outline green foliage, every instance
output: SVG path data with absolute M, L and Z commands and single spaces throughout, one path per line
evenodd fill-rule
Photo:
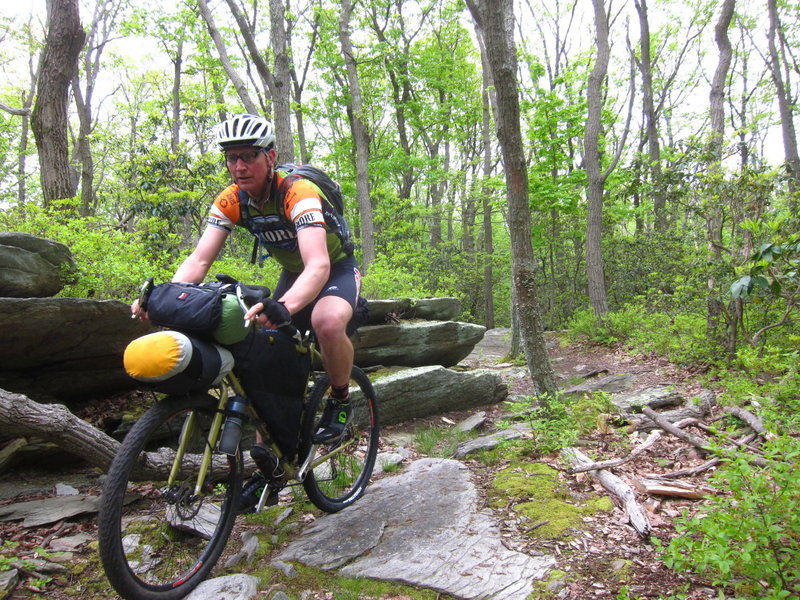
M 743 298 L 752 294 L 756 291 L 780 297 L 793 295 L 800 280 L 800 241 L 794 241 L 784 244 L 764 243 L 749 259 L 752 264 L 749 274 L 739 279 L 731 285 L 731 295 L 735 298 Z
M 612 345 L 620 343 L 639 352 L 660 354 L 678 363 L 707 360 L 708 354 L 708 347 L 706 342 L 704 317 L 699 314 L 678 313 L 671 315 L 665 312 L 651 312 L 641 304 L 627 304 L 621 309 L 609 313 L 601 320 L 589 309 L 576 311 L 569 323 L 569 338 L 573 341 L 582 340 L 601 345 Z
M 0 212 L 0 226 L 4 229 L 28 233 L 57 241 L 66 245 L 72 253 L 78 269 L 78 279 L 63 289 L 60 295 L 86 298 L 132 300 L 136 295 L 141 282 L 149 275 L 162 280 L 172 276 L 172 257 L 161 257 L 152 254 L 141 232 L 128 232 L 110 225 L 99 218 L 69 218 L 69 209 L 77 206 L 71 201 L 63 201 L 48 209 L 39 209 L 31 206 L 27 207 L 25 218 L 20 218 L 16 211 Z
M 600 415 L 616 412 L 616 408 L 604 392 L 594 392 L 594 393 L 575 397 L 559 395 L 537 406 L 530 407 L 535 404 L 535 399 L 529 398 L 522 402 L 508 402 L 514 412 L 525 414 L 532 427 L 533 439 L 530 449 L 534 454 L 541 455 L 549 454 L 571 445 L 582 435 L 588 434 L 596 428 Z
M 713 379 L 716 385 L 721 387 L 720 401 L 726 404 L 737 405 L 753 405 L 762 417 L 769 429 L 781 433 L 790 433 L 800 431 L 800 374 L 797 369 L 800 362 L 800 353 L 795 349 L 800 341 L 800 337 L 794 336 L 787 341 L 792 349 L 788 350 L 781 346 L 769 345 L 758 349 L 751 346 L 744 346 L 739 349 L 731 362 L 710 371 L 708 378 Z
M 800 513 L 797 509 L 800 499 L 800 442 L 788 436 L 780 436 L 765 444 L 765 457 L 770 465 L 766 468 L 759 468 L 749 463 L 744 455 L 724 459 L 724 466 L 713 477 L 715 484 L 724 492 L 712 498 L 710 504 L 699 514 L 693 517 L 684 516 L 678 520 L 677 534 L 664 550 L 664 560 L 669 567 L 680 570 L 688 570 L 711 577 L 713 584 L 734 588 L 736 598 L 743 600 L 755 599 L 780 600 L 796 597 L 800 594 Z

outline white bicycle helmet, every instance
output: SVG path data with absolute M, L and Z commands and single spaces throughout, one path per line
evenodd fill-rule
M 216 131 L 216 141 L 222 150 L 232 147 L 249 145 L 263 148 L 267 151 L 275 146 L 275 135 L 273 126 L 271 122 L 257 115 L 247 114 L 237 114 L 218 125 Z

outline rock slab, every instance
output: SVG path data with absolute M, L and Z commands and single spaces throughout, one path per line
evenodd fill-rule
M 459 371 L 438 366 L 426 366 L 400 370 L 384 377 L 377 378 L 374 383 L 380 406 L 380 416 L 382 425 L 390 425 L 412 419 L 501 402 L 508 396 L 508 387 L 497 372 L 485 369 L 477 369 L 469 371 Z
M 407 366 L 438 365 L 449 367 L 457 364 L 470 353 L 483 336 L 486 328 L 477 324 L 449 321 L 415 321 L 405 323 L 365 326 L 360 328 L 354 337 L 355 363 L 362 367 L 381 365 L 386 366 Z
M 401 474 L 383 479 L 368 488 L 365 496 L 348 509 L 318 520 L 276 558 L 279 563 L 294 561 L 325 570 L 339 569 L 341 575 L 392 581 L 436 590 L 464 600 L 498 598 L 506 600 L 525 600 L 534 589 L 535 581 L 543 578 L 556 561 L 552 556 L 530 556 L 507 549 L 501 542 L 501 534 L 490 512 L 478 509 L 477 490 L 471 481 L 468 468 L 460 462 L 447 459 L 423 459 L 414 462 Z

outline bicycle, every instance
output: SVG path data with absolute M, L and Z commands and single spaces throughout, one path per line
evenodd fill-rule
M 237 415 L 230 410 L 229 400 L 237 396 L 245 400 L 247 417 L 266 441 L 271 439 L 270 433 L 238 377 L 230 371 L 218 385 L 202 393 L 167 395 L 147 410 L 126 435 L 110 467 L 104 487 L 98 519 L 100 558 L 108 579 L 120 596 L 128 600 L 174 600 L 185 596 L 210 575 L 225 548 L 234 525 L 244 478 L 244 459 L 239 441 L 229 455 L 221 451 L 219 442 L 227 422 Z M 354 365 L 351 376 L 351 418 L 342 436 L 328 445 L 315 445 L 312 438 L 331 388 L 326 374 L 311 370 L 303 398 L 297 452 L 290 458 L 273 443 L 273 450 L 281 459 L 279 472 L 269 474 L 255 511 L 262 510 L 268 498 L 288 486 L 302 486 L 309 500 L 323 511 L 333 513 L 350 505 L 363 494 L 371 476 L 377 453 L 379 437 L 379 418 L 376 394 L 367 375 Z M 300 346 L 319 356 L 312 336 L 301 338 L 289 328 Z M 130 484 L 140 497 L 129 504 Z

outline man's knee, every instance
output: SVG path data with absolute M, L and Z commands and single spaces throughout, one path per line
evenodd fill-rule
M 346 337 L 346 328 L 351 316 L 347 313 L 349 312 L 334 304 L 330 303 L 326 305 L 318 305 L 312 313 L 312 325 L 319 340 L 328 339 L 335 339 L 341 337 Z M 349 309 L 349 304 L 345 307 Z

